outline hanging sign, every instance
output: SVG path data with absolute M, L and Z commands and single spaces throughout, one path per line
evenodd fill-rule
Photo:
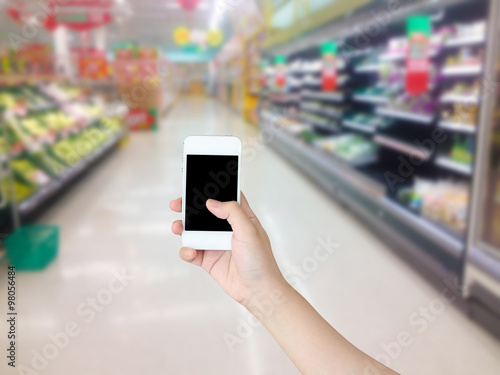
M 260 64 L 261 71 L 260 78 L 260 85 L 262 89 L 263 89 L 267 88 L 268 82 L 267 71 L 268 65 L 266 60 L 262 60 Z
M 332 42 L 327 42 L 322 45 L 321 50 L 323 67 L 322 72 L 322 91 L 332 91 L 336 90 L 337 86 L 337 47 L 336 43 Z
M 407 23 L 407 32 L 409 41 L 406 68 L 406 91 L 411 94 L 418 95 L 429 91 L 430 71 L 430 48 L 431 22 L 429 16 L 413 16 L 408 18 Z
M 275 59 L 275 83 L 276 87 L 280 88 L 284 88 L 286 84 L 286 57 L 284 56 L 276 56 Z
M 200 1 L 201 0 L 177 0 L 180 6 L 186 11 L 194 11 L 197 7 Z

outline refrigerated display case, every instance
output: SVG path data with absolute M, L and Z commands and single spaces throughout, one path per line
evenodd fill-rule
M 495 23 L 496 27 L 490 29 L 488 37 L 488 50 L 487 63 L 485 69 L 485 85 L 482 96 L 481 123 L 484 131 L 480 135 L 478 142 L 475 170 L 476 175 L 473 188 L 472 209 L 468 244 L 464 276 L 464 295 L 470 302 L 472 316 L 487 324 L 490 329 L 500 335 L 500 45 L 498 41 L 500 37 L 500 30 L 497 23 L 500 18 L 500 2 L 493 0 L 490 12 L 490 22 Z
M 373 23 L 373 14 L 385 8 L 383 2 L 372 2 L 351 15 L 300 39 L 265 51 L 268 62 L 280 55 L 286 62 L 286 86 L 281 88 L 269 84 L 262 94 L 261 127 L 272 134 L 271 145 L 301 169 L 334 197 L 357 214 L 413 264 L 421 263 L 437 277 L 437 282 L 461 278 L 465 259 L 471 190 L 474 179 L 475 146 L 478 135 L 484 133 L 478 114 L 482 105 L 480 96 L 488 26 L 496 23 L 487 21 L 490 4 L 487 0 L 424 0 L 417 3 L 403 2 L 384 27 L 379 26 L 373 35 L 364 35 L 370 42 L 359 45 L 361 35 L 349 25 Z M 428 56 L 429 63 L 428 84 L 425 92 L 415 96 L 406 85 L 410 44 L 409 25 L 416 14 L 425 16 L 430 24 Z M 325 86 L 322 47 L 326 43 L 336 44 L 335 73 L 337 82 L 334 91 Z M 267 83 L 274 82 L 277 68 L 269 67 Z

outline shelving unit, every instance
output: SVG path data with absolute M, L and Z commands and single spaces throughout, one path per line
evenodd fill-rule
M 371 95 L 361 94 L 354 94 L 353 96 L 353 100 L 359 102 L 369 103 L 374 104 L 386 104 L 389 102 L 389 98 L 387 97 Z
M 3 123 L 1 138 L 4 144 L 9 144 L 9 152 L 6 156 L 13 172 L 11 182 L 14 187 L 7 197 L 15 217 L 26 218 L 42 207 L 46 202 L 55 197 L 73 183 L 77 177 L 87 172 L 103 157 L 116 147 L 125 134 L 121 122 L 115 118 L 104 118 L 102 112 L 103 108 L 93 102 L 91 97 L 84 96 L 80 90 L 68 85 L 62 91 L 60 84 L 52 83 L 48 85 L 41 83 L 34 85 L 18 82 L 24 93 L 29 99 L 28 104 L 16 104 L 16 86 L 10 86 L 2 97 L 7 106 L 0 119 Z
M 432 155 L 430 152 L 423 151 L 412 144 L 395 138 L 389 137 L 382 135 L 376 135 L 374 138 L 375 142 L 386 147 L 402 153 L 408 155 L 412 155 L 419 158 L 423 160 L 429 160 Z
M 439 166 L 453 171 L 459 173 L 463 174 L 467 176 L 471 176 L 472 174 L 472 166 L 461 163 L 454 161 L 447 157 L 446 157 L 441 156 L 436 158 L 435 163 Z
M 344 120 L 343 122 L 343 126 L 347 128 L 353 129 L 359 131 L 366 133 L 372 134 L 376 132 L 376 127 L 374 126 L 365 125 L 357 123 L 358 122 L 348 120 Z
M 345 95 L 341 93 L 331 92 L 318 92 L 306 91 L 302 93 L 302 97 L 305 99 L 316 99 L 335 102 L 339 103 L 344 101 L 345 99 Z
M 473 66 L 447 66 L 443 68 L 442 73 L 445 76 L 476 76 L 482 73 L 482 66 L 477 66 L 471 65 Z
M 454 159 L 467 160 L 466 150 L 459 149 L 455 140 L 460 139 L 460 146 L 474 143 L 466 137 L 475 137 L 481 128 L 472 117 L 452 116 L 453 110 L 482 105 L 479 96 L 455 94 L 451 89 L 454 83 L 470 82 L 479 78 L 483 71 L 483 65 L 463 65 L 449 57 L 465 46 L 477 50 L 483 47 L 486 38 L 473 35 L 466 37 L 449 35 L 450 25 L 485 20 L 488 7 L 487 1 L 450 1 L 443 3 L 424 1 L 413 6 L 402 6 L 401 11 L 379 35 L 370 39 L 370 46 L 350 54 L 341 73 L 347 78 L 341 92 L 323 92 L 319 83 L 321 68 L 318 45 L 305 45 L 304 40 L 314 40 L 313 36 L 304 38 L 296 47 L 279 47 L 279 54 L 289 51 L 286 57 L 294 83 L 289 92 L 300 96 L 300 100 L 279 103 L 264 98 L 262 111 L 272 110 L 274 106 L 279 105 L 281 119 L 296 124 L 306 122 L 309 114 L 322 119 L 304 129 L 295 124 L 290 132 L 285 127 L 273 127 L 271 118 L 261 118 L 261 126 L 272 129 L 275 135 L 271 144 L 326 190 L 369 221 L 378 230 L 404 242 L 407 247 L 416 247 L 415 253 L 428 255 L 434 271 L 441 276 L 444 268 L 455 275 L 460 275 L 465 248 L 464 231 L 465 221 L 449 222 L 443 217 L 430 218 L 427 212 L 421 208 L 415 209 L 402 199 L 404 190 L 417 189 L 416 180 L 423 180 L 439 185 L 441 181 L 454 181 L 454 187 L 468 198 L 467 187 L 471 185 L 474 176 L 473 168 Z M 444 18 L 434 21 L 433 28 L 447 29 L 444 39 L 431 47 L 430 58 L 433 69 L 428 93 L 418 98 L 408 98 L 404 90 L 407 53 L 390 51 L 396 43 L 389 44 L 390 38 L 401 39 L 406 34 L 405 15 L 420 13 L 433 14 L 439 10 L 444 10 Z M 365 139 L 367 145 L 378 146 L 372 157 L 360 158 L 360 163 L 348 163 L 333 152 L 316 149 L 314 145 L 323 139 L 327 141 L 348 134 L 355 134 Z M 355 35 L 348 32 L 351 19 L 347 17 L 331 29 L 330 39 L 346 46 L 355 45 Z M 402 159 L 413 169 L 410 175 L 400 176 Z M 309 84 L 299 84 L 304 77 L 308 77 Z M 395 176 L 397 183 L 393 184 L 388 176 Z M 464 118 L 464 122 L 457 122 L 455 118 Z M 366 17 L 367 23 L 371 17 L 368 11 Z M 328 115 L 329 108 L 336 116 Z M 357 22 L 362 22 L 362 17 L 358 15 Z M 274 54 L 269 49 L 270 61 Z M 325 131 L 334 127 L 336 132 Z M 464 201 L 464 211 L 469 203 Z M 317 37 L 325 35 L 318 31 Z
M 395 109 L 387 107 L 377 107 L 376 113 L 379 115 L 385 116 L 396 119 L 409 121 L 420 124 L 425 125 L 429 125 L 433 123 L 434 119 L 434 115 L 430 115 L 414 113 L 402 110 Z
M 477 131 L 477 129 L 475 125 L 446 121 L 447 120 L 441 120 L 438 124 L 439 127 L 447 130 L 465 133 L 471 134 L 475 134 Z

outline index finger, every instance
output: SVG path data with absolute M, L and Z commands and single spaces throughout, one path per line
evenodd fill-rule
M 182 212 L 182 197 L 180 197 L 176 199 L 171 201 L 169 205 L 170 209 L 175 212 Z

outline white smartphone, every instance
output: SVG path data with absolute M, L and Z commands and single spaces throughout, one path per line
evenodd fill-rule
M 241 143 L 237 137 L 229 136 L 190 136 L 184 140 L 183 163 L 183 195 L 182 206 L 184 231 L 182 235 L 182 245 L 200 250 L 231 250 L 231 241 L 233 233 L 231 227 L 227 221 L 216 217 L 206 208 L 206 201 L 211 198 L 222 202 L 235 201 L 240 202 Z

